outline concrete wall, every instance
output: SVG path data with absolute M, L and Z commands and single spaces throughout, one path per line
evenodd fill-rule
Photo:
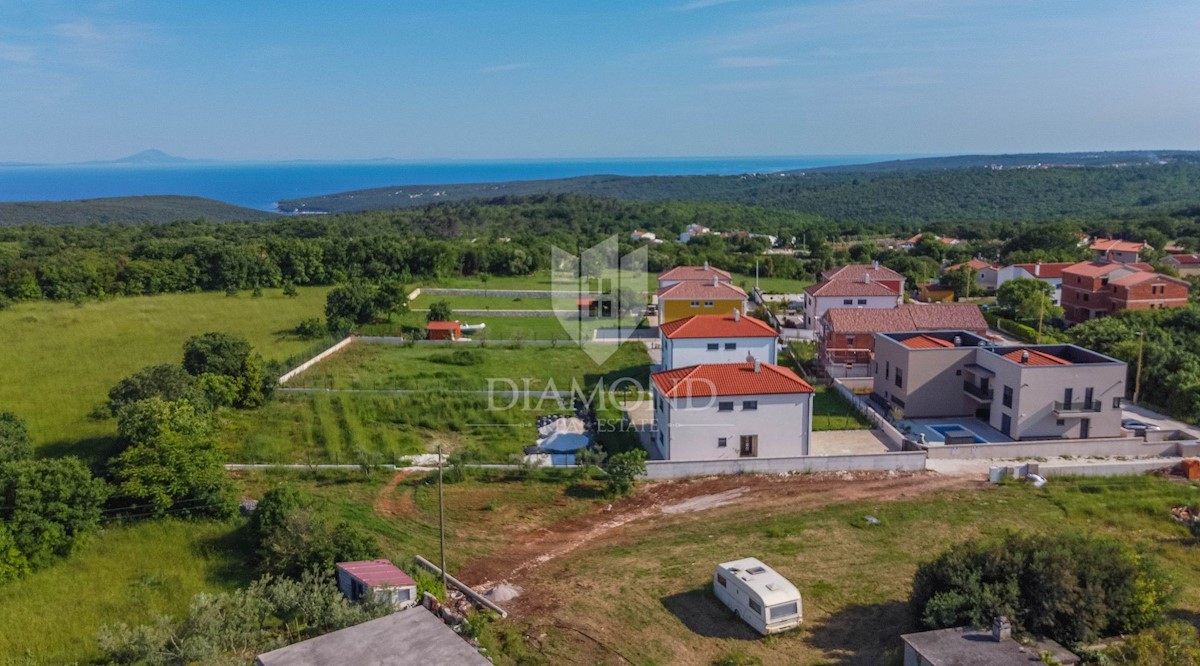
M 745 301 L 737 299 L 684 299 L 673 298 L 659 301 L 660 323 L 666 323 L 694 315 L 700 314 L 713 315 L 731 315 L 734 310 L 745 310 Z M 692 307 L 691 303 L 697 303 L 697 307 Z
M 729 474 L 763 474 L 808 473 L 835 471 L 924 471 L 926 457 L 924 452 L 894 452 L 879 454 L 824 456 L 807 456 L 783 458 L 745 458 L 733 460 L 648 461 L 646 479 L 666 479 Z
M 812 394 L 739 395 L 708 398 L 666 400 L 655 388 L 654 394 L 658 400 L 655 426 L 664 443 L 661 452 L 668 460 L 695 460 L 740 459 L 740 437 L 755 434 L 758 438 L 757 458 L 779 458 L 807 455 L 809 448 L 812 418 Z M 733 402 L 733 411 L 719 411 L 720 402 Z M 757 410 L 744 410 L 744 401 L 757 401 Z M 726 446 L 719 446 L 719 438 L 726 438 Z
M 663 347 L 662 363 L 664 368 L 669 369 L 704 364 L 745 363 L 748 354 L 752 354 L 754 358 L 767 363 L 777 364 L 777 345 L 775 337 L 747 338 L 702 338 L 670 339 L 662 337 Z M 711 351 L 706 348 L 711 342 L 719 345 L 718 351 Z M 733 344 L 736 349 L 726 349 L 727 344 Z
M 892 450 L 899 451 L 904 448 L 904 435 L 874 409 L 867 405 L 863 399 L 853 393 L 849 387 L 854 380 L 835 379 L 833 386 L 837 392 L 853 406 L 857 411 L 874 424 L 883 436 L 885 441 Z
M 1124 456 L 1128 457 L 1161 456 L 1175 457 L 1180 455 L 1180 442 L 1171 441 L 1161 442 L 1146 442 L 1140 439 L 1091 440 L 1054 440 L 1038 442 L 1020 442 L 971 445 L 929 446 L 927 450 L 930 459 L 959 459 L 966 460 L 989 459 L 1012 459 L 1042 457 L 1071 456 L 1082 457 L 1096 456 L 1107 457 Z
M 278 383 L 282 385 L 304 371 L 328 357 L 353 343 L 355 338 L 351 336 L 344 339 L 313 357 L 282 376 L 278 379 Z
M 1090 464 L 1068 465 L 1039 466 L 1039 474 L 1046 478 L 1066 476 L 1116 476 L 1139 475 L 1154 471 L 1173 467 L 1178 462 L 1171 460 L 1151 460 L 1147 461 L 1122 461 Z

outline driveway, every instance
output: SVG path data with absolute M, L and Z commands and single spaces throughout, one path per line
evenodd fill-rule
M 838 430 L 834 431 L 817 431 L 812 433 L 810 441 L 810 455 L 819 456 L 885 453 L 889 451 L 884 439 L 878 430 Z
M 1200 427 L 1188 424 L 1138 406 L 1126 402 L 1122 407 L 1122 419 L 1134 419 L 1159 426 L 1165 430 L 1183 430 L 1195 434 L 1200 434 Z

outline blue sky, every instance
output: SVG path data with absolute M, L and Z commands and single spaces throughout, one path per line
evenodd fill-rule
M 116 157 L 151 147 L 186 156 L 234 159 L 489 158 L 978 153 L 1143 148 L 1200 148 L 1200 5 L 1190 1 L 1128 0 L 862 0 L 770 2 L 766 0 L 418 1 L 384 2 L 281 0 L 179 2 L 124 0 L 0 0 L 0 160 L 65 161 Z

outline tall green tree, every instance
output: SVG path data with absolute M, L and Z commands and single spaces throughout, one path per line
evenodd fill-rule
M 9 533 L 0 539 L 0 550 L 5 550 L 2 542 L 8 541 L 9 558 L 0 551 L 0 560 L 7 560 L 12 565 L 11 549 L 19 550 L 18 560 L 24 560 L 30 568 L 36 569 L 48 565 L 56 559 L 71 554 L 80 542 L 99 527 L 102 507 L 109 492 L 104 482 L 96 478 L 77 458 L 65 458 L 11 461 L 0 464 L 0 523 Z
M 9 461 L 26 459 L 32 456 L 32 441 L 24 421 L 15 414 L 10 412 L 0 412 L 0 463 Z
M 326 296 L 325 314 L 327 323 L 331 331 L 345 331 L 354 326 L 368 323 L 374 318 L 377 301 L 377 287 L 360 278 L 332 288 Z
M 1049 320 L 1063 315 L 1063 309 L 1053 303 L 1054 288 L 1045 282 L 1034 278 L 1018 278 L 1005 282 L 997 291 L 997 306 L 1003 310 L 1005 314 L 1017 320 L 1030 322 L 1042 319 Z
M 195 378 L 180 365 L 172 364 L 162 364 L 147 367 L 120 381 L 110 389 L 108 396 L 108 407 L 114 415 L 127 405 L 152 397 L 159 397 L 166 401 L 187 400 L 197 406 L 204 406 L 206 399 Z
M 450 321 L 453 314 L 449 302 L 445 300 L 440 300 L 431 304 L 427 316 L 427 321 L 431 322 L 436 321 Z

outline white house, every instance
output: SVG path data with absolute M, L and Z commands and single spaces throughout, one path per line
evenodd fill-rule
M 1040 280 L 1051 286 L 1054 290 L 1053 299 L 1055 305 L 1061 304 L 1063 270 L 1073 265 L 1075 262 L 1036 262 L 1038 263 L 1016 264 L 998 269 L 995 288 L 999 289 L 1004 283 L 1014 279 L 1023 278 L 1031 278 Z
M 688 243 L 693 238 L 703 235 L 707 235 L 711 233 L 711 231 L 708 227 L 698 224 L 690 224 L 678 237 L 678 242 L 683 243 Z
M 805 328 L 814 329 L 825 312 L 831 308 L 894 308 L 903 303 L 904 277 L 900 274 L 877 263 L 847 266 L 823 274 L 822 281 L 804 288 Z
M 667 460 L 715 460 L 753 457 L 772 458 L 808 455 L 811 436 L 813 388 L 791 370 L 780 366 L 756 361 L 752 363 L 700 365 L 661 371 L 651 374 L 655 415 L 654 443 L 661 458 Z
M 662 352 L 662 368 L 667 369 L 709 363 L 738 363 L 757 360 L 772 364 L 777 363 L 777 333 L 770 325 L 754 317 L 742 316 L 739 310 L 734 310 L 732 314 L 720 315 L 695 315 L 663 324 L 659 329 Z

